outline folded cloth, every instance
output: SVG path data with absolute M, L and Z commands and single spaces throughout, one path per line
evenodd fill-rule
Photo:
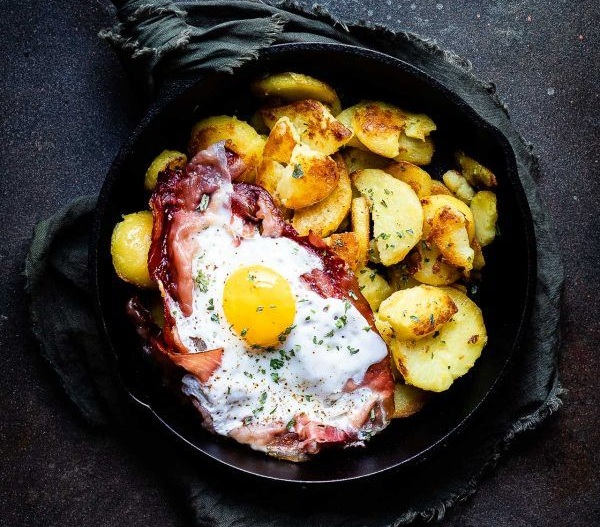
M 167 97 L 182 87 L 172 79 L 189 79 L 210 71 L 230 71 L 274 42 L 341 42 L 373 48 L 412 63 L 460 94 L 482 117 L 502 131 L 514 149 L 521 179 L 534 219 L 538 256 L 536 300 L 523 345 L 504 381 L 458 443 L 452 443 L 435 456 L 410 471 L 364 484 L 298 492 L 292 500 L 287 489 L 257 485 L 243 476 L 227 477 L 223 469 L 197 459 L 158 433 L 130 406 L 120 387 L 112 360 L 104 354 L 100 330 L 95 320 L 91 288 L 88 282 L 88 240 L 96 197 L 83 196 L 36 227 L 25 270 L 34 332 L 41 344 L 41 353 L 56 372 L 65 392 L 89 423 L 117 432 L 159 468 L 189 505 L 196 524 L 204 526 L 231 525 L 243 526 L 400 525 L 418 519 L 442 519 L 447 508 L 471 496 L 484 473 L 493 466 L 517 434 L 537 426 L 561 405 L 557 365 L 560 300 L 563 273 L 558 251 L 534 181 L 539 172 L 537 158 L 512 125 L 492 86 L 474 78 L 467 62 L 410 33 L 394 33 L 383 27 L 343 24 L 318 7 L 309 12 L 292 3 L 272 5 L 250 1 L 218 1 L 180 2 L 132 0 L 118 3 L 120 24 L 102 33 L 119 52 L 128 68 L 147 92 Z

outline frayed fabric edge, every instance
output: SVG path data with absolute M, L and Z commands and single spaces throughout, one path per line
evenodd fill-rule
M 491 453 L 480 469 L 466 484 L 460 491 L 454 493 L 449 497 L 422 511 L 409 511 L 405 513 L 392 523 L 389 527 L 398 527 L 402 525 L 408 525 L 419 519 L 429 522 L 434 521 L 438 522 L 443 520 L 447 511 L 458 503 L 466 501 L 470 497 L 475 494 L 480 483 L 484 476 L 497 465 L 503 454 L 505 454 L 519 435 L 525 432 L 534 430 L 548 418 L 562 407 L 563 403 L 561 396 L 566 393 L 559 380 L 555 377 L 554 385 L 544 402 L 536 411 L 520 418 L 510 426 L 503 436 L 494 446 Z

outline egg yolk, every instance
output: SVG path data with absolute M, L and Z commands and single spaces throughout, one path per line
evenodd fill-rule
M 290 286 L 286 279 L 274 270 L 258 265 L 236 269 L 227 279 L 224 286 L 223 303 L 224 313 L 233 330 L 250 344 L 265 347 L 277 345 L 283 341 L 294 321 L 296 309 L 294 297 Z

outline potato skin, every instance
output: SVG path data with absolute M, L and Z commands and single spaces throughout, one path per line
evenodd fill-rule
M 366 265 L 369 259 L 370 224 L 370 213 L 367 201 L 365 197 L 362 196 L 352 199 L 351 206 L 351 219 L 352 231 L 356 234 L 359 252 L 358 256 L 360 268 Z
M 187 156 L 182 152 L 170 150 L 163 150 L 150 164 L 145 174 L 144 186 L 146 190 L 150 191 L 154 190 L 157 182 L 158 174 L 168 168 L 174 169 L 177 168 L 183 168 L 187 162 Z
M 466 179 L 458 172 L 454 170 L 449 170 L 443 174 L 442 178 L 445 185 L 453 194 L 456 197 L 468 205 L 469 205 L 475 194 L 475 192 Z
M 396 382 L 394 389 L 394 399 L 395 409 L 392 418 L 405 418 L 415 414 L 421 410 L 426 404 L 430 397 L 429 393 L 413 386 L 398 382 Z
M 451 297 L 440 288 L 424 285 L 414 287 L 393 293 L 380 304 L 379 311 L 379 316 L 390 323 L 397 339 L 418 339 L 431 334 L 448 321 L 457 312 L 457 308 Z
M 152 213 L 148 210 L 123 216 L 123 220 L 114 227 L 111 239 L 111 253 L 114 267 L 117 274 L 120 278 L 139 287 L 150 288 L 156 288 L 155 284 L 150 277 L 148 269 L 148 253 L 150 247 L 153 223 Z
M 478 186 L 482 186 L 486 188 L 491 188 L 497 186 L 497 180 L 492 171 L 461 151 L 455 153 L 456 161 L 460 167 L 462 174 L 471 185 Z
M 298 209 L 294 213 L 292 224 L 300 235 L 308 235 L 309 231 L 311 230 L 320 237 L 324 237 L 328 236 L 338 228 L 350 210 L 352 199 L 352 192 L 350 180 L 346 170 L 344 161 L 340 155 L 336 154 L 334 158 L 338 168 L 339 174 L 339 180 L 336 187 L 333 190 L 325 199 L 313 205 Z
M 390 346 L 394 360 L 406 383 L 428 391 L 440 392 L 449 388 L 455 379 L 465 374 L 480 356 L 487 341 L 487 335 L 481 312 L 478 306 L 463 293 L 453 287 L 446 287 L 442 290 L 449 295 L 458 309 L 454 316 L 431 335 L 418 339 L 401 340 L 397 338 L 392 339 Z
M 481 247 L 485 247 L 494 241 L 496 234 L 496 225 L 498 216 L 496 195 L 490 191 L 480 191 L 475 195 L 471 201 L 471 210 L 474 218 L 475 226 L 475 236 Z

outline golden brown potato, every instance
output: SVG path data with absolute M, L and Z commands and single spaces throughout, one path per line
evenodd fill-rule
M 343 160 L 339 154 L 333 157 L 336 162 L 339 173 L 339 180 L 337 185 L 331 193 L 323 200 L 313 205 L 303 208 L 297 209 L 294 213 L 292 224 L 300 235 L 307 235 L 311 230 L 320 237 L 324 237 L 328 236 L 340 227 L 341 223 L 347 215 L 350 209 L 352 198 L 352 192 L 350 180 Z
M 296 145 L 300 144 L 300 137 L 292 123 L 287 117 L 281 117 L 275 124 L 269 134 L 263 150 L 263 158 L 271 159 L 284 164 L 289 163 L 293 150 Z
M 473 271 L 480 271 L 485 265 L 485 259 L 483 254 L 482 249 L 476 238 L 472 242 L 472 247 L 474 252 L 473 263 Z
M 352 270 L 356 270 L 359 263 L 358 259 L 359 255 L 358 242 L 355 233 L 351 232 L 345 232 L 341 233 L 335 233 L 324 240 L 331 249 L 335 253 L 348 264 Z
M 382 102 L 362 102 L 355 106 L 352 113 L 351 127 L 359 141 L 371 151 L 384 157 L 391 158 L 399 155 L 399 141 L 406 122 L 406 116 L 398 107 Z
M 487 168 L 468 156 L 462 151 L 455 152 L 455 158 L 461 169 L 461 173 L 471 185 L 480 186 L 487 188 L 495 187 L 497 184 L 496 176 Z
M 445 185 L 453 194 L 456 197 L 468 205 L 475 194 L 475 192 L 464 177 L 458 172 L 454 170 L 449 170 L 443 174 L 442 178 Z
M 454 316 L 431 335 L 419 339 L 401 340 L 393 337 L 390 347 L 394 360 L 406 383 L 428 391 L 440 392 L 448 389 L 455 379 L 465 374 L 480 356 L 481 352 L 487 341 L 487 335 L 481 311 L 478 306 L 463 293 L 451 287 L 447 287 L 442 290 L 449 295 L 458 309 Z
M 356 274 L 361 292 L 371 307 L 374 312 L 378 310 L 381 303 L 384 300 L 393 293 L 393 290 L 387 282 L 376 270 L 366 267 L 359 270 Z
M 430 117 L 424 114 L 420 114 L 403 111 L 406 120 L 404 130 L 404 135 L 410 138 L 413 138 L 425 141 L 429 134 L 437 129 L 436 125 Z
M 462 214 L 465 218 L 467 222 L 467 231 L 469 236 L 469 240 L 473 239 L 475 235 L 475 227 L 472 213 L 470 208 L 463 202 L 453 196 L 438 194 L 421 199 L 421 203 L 423 208 L 424 221 L 423 230 L 423 238 L 426 239 L 429 237 L 434 218 L 437 212 L 445 207 L 449 208 L 453 211 Z
M 123 220 L 116 225 L 113 231 L 111 241 L 111 253 L 114 267 L 117 274 L 120 278 L 139 287 L 150 288 L 156 287 L 149 274 L 148 267 L 148 252 L 150 247 L 153 223 L 153 216 L 149 210 L 123 216 Z
M 149 166 L 145 174 L 144 188 L 149 191 L 154 190 L 157 182 L 158 174 L 168 168 L 172 169 L 185 167 L 187 163 L 187 156 L 182 152 L 170 150 L 163 150 L 152 162 Z
M 452 194 L 450 190 L 440 181 L 432 179 L 432 184 L 431 191 L 430 195 L 445 195 L 452 196 Z
M 434 144 L 432 138 L 428 137 L 423 141 L 419 139 L 409 137 L 404 134 L 400 134 L 398 147 L 399 153 L 393 159 L 397 161 L 406 161 L 420 166 L 427 165 L 431 162 L 434 152 Z
M 352 121 L 354 112 L 356 108 L 354 106 L 346 109 L 336 115 L 336 119 L 340 122 L 347 128 L 350 130 L 353 130 L 352 125 Z M 353 137 L 346 143 L 346 147 L 354 148 L 365 151 L 370 152 L 368 148 L 360 142 L 356 136 L 353 131 Z M 372 167 L 364 167 L 367 168 L 374 168 Z M 353 171 L 349 171 L 350 173 Z
M 432 179 L 426 171 L 411 163 L 404 161 L 397 161 L 390 164 L 383 168 L 384 171 L 398 179 L 410 185 L 420 199 L 431 195 Z
M 415 414 L 422 409 L 430 398 L 430 394 L 425 391 L 403 383 L 397 382 L 396 381 L 394 389 L 394 399 L 395 409 L 392 418 L 405 418 Z
M 498 217 L 496 195 L 490 191 L 480 191 L 472 198 L 470 207 L 473 214 L 475 226 L 475 235 L 481 247 L 485 247 L 494 241 L 496 234 L 496 225 Z
M 450 296 L 440 288 L 426 285 L 420 285 L 415 287 L 395 292 L 381 303 L 379 307 L 379 317 L 391 324 L 397 339 L 418 339 L 431 334 L 448 321 L 457 312 L 457 308 Z
M 348 172 L 350 174 L 357 170 L 368 169 L 366 168 L 379 169 L 389 164 L 389 159 L 384 158 L 366 150 L 362 150 L 358 148 L 346 147 L 342 152 L 342 154 L 346 163 Z
M 312 99 L 323 103 L 329 106 L 333 115 L 337 115 L 341 110 L 341 105 L 338 97 L 334 89 L 329 85 L 319 80 L 304 74 L 289 72 L 283 72 L 270 75 L 262 79 L 257 80 L 251 84 L 251 91 L 258 97 L 262 99 L 275 98 L 281 99 L 285 101 L 296 101 L 308 99 Z
M 304 144 L 295 147 L 290 158 L 290 162 L 284 169 L 276 188 L 276 193 L 284 206 L 294 210 L 309 206 L 324 200 L 334 189 L 337 185 L 340 177 L 340 171 L 335 161 L 330 157 L 314 150 Z
M 288 209 L 285 208 L 281 202 L 277 193 L 277 186 L 279 182 L 285 175 L 286 167 L 278 162 L 268 158 L 264 158 L 257 173 L 256 179 L 255 183 L 269 192 L 274 202 L 287 218 L 288 214 Z
M 272 108 L 264 108 L 259 111 L 265 122 L 271 129 L 281 117 L 288 117 L 298 132 L 302 142 L 317 151 L 325 155 L 329 155 L 334 153 L 351 139 L 353 133 L 334 117 L 328 109 L 320 102 L 312 100 L 302 100 L 283 106 Z
M 192 129 L 189 147 L 190 155 L 194 155 L 198 152 L 205 149 L 216 142 L 224 140 L 226 146 L 240 157 L 245 167 L 237 181 L 250 182 L 255 182 L 256 173 L 260 165 L 265 141 L 249 124 L 244 121 L 239 120 L 234 116 L 221 115 L 206 118 L 196 124 Z
M 353 198 L 351 204 L 351 219 L 352 231 L 356 234 L 358 246 L 358 258 L 360 267 L 364 267 L 369 259 L 368 254 L 370 235 L 370 214 L 366 198 L 362 197 Z
M 445 206 L 436 210 L 431 227 L 430 238 L 439 249 L 445 261 L 451 265 L 463 270 L 468 275 L 473 266 L 474 251 L 471 247 L 467 227 L 467 221 L 464 215 L 460 212 L 447 206 Z
M 373 234 L 378 250 L 381 263 L 387 266 L 397 263 L 404 258 L 420 239 L 423 227 L 423 212 L 418 197 L 409 185 L 380 170 L 372 169 L 366 169 L 353 173 L 353 183 L 360 193 L 367 198 L 373 219 Z
M 408 257 L 410 264 L 413 269 L 413 278 L 418 281 L 425 284 L 438 286 L 451 284 L 460 278 L 461 272 L 456 268 L 444 262 L 441 252 L 433 242 L 429 242 L 422 240 Z
M 406 264 L 400 264 L 393 266 L 391 266 L 386 269 L 387 273 L 387 278 L 390 285 L 395 291 L 403 290 L 420 285 L 421 283 L 414 279 Z
M 394 337 L 394 332 L 392 326 L 386 321 L 382 319 L 378 316 L 377 312 L 374 312 L 374 319 L 376 327 L 379 333 L 388 346 L 389 346 L 391 342 Z M 390 361 L 395 379 L 402 378 L 398 371 L 393 360 Z

